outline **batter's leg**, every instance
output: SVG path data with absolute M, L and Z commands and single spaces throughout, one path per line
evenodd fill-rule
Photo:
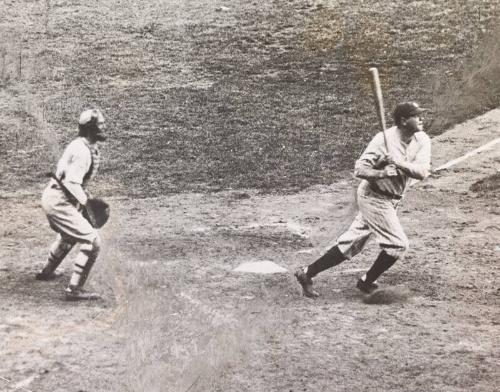
M 383 202 L 379 200 L 375 200 L 368 198 L 364 199 L 360 198 L 359 206 L 367 223 L 374 235 L 382 250 L 368 272 L 358 280 L 357 287 L 364 292 L 371 292 L 378 288 L 376 281 L 379 277 L 395 264 L 397 260 L 403 257 L 408 247 L 408 240 L 398 218 L 395 206 L 392 201 L 388 200 Z
M 323 271 L 339 264 L 357 254 L 363 249 L 371 234 L 368 226 L 360 213 L 355 218 L 348 230 L 339 237 L 336 245 L 327 251 L 324 255 L 308 266 L 304 268 L 296 269 L 295 276 L 302 288 L 303 295 L 312 298 L 320 296 L 313 288 L 313 283 L 312 278 Z
M 372 266 L 366 274 L 365 282 L 374 282 L 396 262 L 398 258 L 390 255 L 384 250 L 382 250 Z
M 348 258 L 344 256 L 337 245 L 336 245 L 330 249 L 322 256 L 314 262 L 307 267 L 306 267 L 305 271 L 308 277 L 312 278 L 321 272 L 334 266 L 338 265 Z

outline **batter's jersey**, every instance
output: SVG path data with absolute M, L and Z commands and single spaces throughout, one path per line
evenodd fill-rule
M 426 177 L 430 174 L 431 164 L 431 141 L 429 137 L 425 132 L 421 131 L 414 134 L 408 144 L 401 137 L 401 131 L 395 125 L 385 131 L 388 147 L 391 155 L 397 160 L 404 161 L 409 164 L 412 171 L 422 178 Z M 379 132 L 371 141 L 356 163 L 356 168 L 362 165 L 377 169 L 382 169 L 381 161 L 387 153 L 387 149 L 385 145 L 383 132 Z M 402 196 L 410 184 L 412 179 L 409 174 L 398 169 L 398 175 L 393 177 L 389 177 L 373 180 L 379 189 L 390 194 L 398 196 Z M 367 180 L 363 180 L 359 187 L 366 188 L 370 185 Z

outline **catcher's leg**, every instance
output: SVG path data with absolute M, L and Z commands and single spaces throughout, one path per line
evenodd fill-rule
M 85 243 L 80 246 L 80 251 L 77 255 L 72 276 L 71 277 L 69 285 L 66 290 L 66 299 L 71 300 L 79 300 L 96 299 L 100 297 L 97 294 L 84 292 L 82 289 L 95 262 L 100 251 L 101 245 L 100 237 L 97 235 L 92 243 Z
M 50 247 L 48 259 L 46 264 L 40 273 L 36 274 L 36 279 L 45 281 L 54 279 L 58 276 L 55 272 L 57 268 L 71 250 L 75 244 L 75 242 L 68 239 L 64 239 L 59 233 L 54 243 Z

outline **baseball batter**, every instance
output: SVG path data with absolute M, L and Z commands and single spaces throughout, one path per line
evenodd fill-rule
M 79 252 L 76 257 L 74 268 L 69 284 L 65 291 L 66 300 L 84 300 L 100 298 L 97 294 L 84 291 L 83 287 L 91 269 L 98 256 L 101 246 L 101 240 L 97 231 L 82 214 L 82 210 L 86 204 L 89 197 L 86 187 L 87 183 L 97 173 L 100 159 L 98 142 L 106 140 L 104 133 L 105 127 L 104 117 L 98 109 L 91 109 L 81 113 L 78 126 L 78 137 L 67 146 L 57 164 L 57 168 L 54 177 L 49 182 L 42 195 L 42 206 L 47 217 L 51 228 L 57 233 L 57 238 L 50 248 L 48 260 L 42 271 L 36 275 L 36 279 L 45 281 L 55 279 L 58 275 L 55 271 L 65 257 L 76 244 L 80 245 Z
M 381 131 L 371 141 L 355 164 L 354 175 L 362 180 L 357 191 L 358 213 L 348 230 L 339 237 L 335 246 L 309 266 L 296 270 L 295 275 L 306 297 L 314 298 L 319 295 L 313 288 L 312 278 L 321 272 L 351 258 L 360 252 L 372 236 L 377 242 L 382 250 L 370 269 L 357 281 L 357 288 L 366 293 L 370 293 L 378 288 L 377 279 L 399 259 L 403 257 L 408 247 L 408 240 L 401 225 L 396 212 L 398 205 L 411 181 L 426 179 L 430 172 L 431 148 L 430 138 L 423 131 L 421 115 L 424 110 L 416 102 L 405 102 L 397 105 L 393 113 L 393 117 L 396 125 L 386 130 L 387 149 L 384 140 L 384 135 Z

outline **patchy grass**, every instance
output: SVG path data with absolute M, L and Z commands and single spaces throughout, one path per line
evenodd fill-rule
M 500 173 L 496 173 L 488 177 L 480 180 L 471 185 L 470 189 L 474 192 L 485 195 L 492 196 L 500 190 Z
M 499 30 L 494 26 L 500 10 L 496 1 L 484 1 L 471 4 L 458 1 L 363 2 L 275 1 L 203 1 L 184 3 L 162 0 L 152 2 L 59 0 L 40 2 L 25 1 L 4 3 L 5 16 L 0 31 L 7 39 L 0 45 L 1 148 L 6 157 L 0 167 L 0 184 L 4 189 L 37 188 L 45 181 L 39 174 L 52 169 L 62 146 L 74 136 L 77 114 L 87 106 L 100 105 L 108 117 L 110 140 L 104 151 L 106 158 L 102 170 L 101 193 L 146 196 L 185 191 L 210 191 L 233 188 L 259 188 L 266 192 L 292 191 L 316 184 L 329 183 L 347 174 L 369 138 L 378 130 L 367 73 L 368 66 L 379 66 L 388 113 L 398 100 L 415 99 L 432 108 L 430 132 L 435 135 L 457 122 L 499 105 L 500 93 L 495 82 L 499 75 Z

